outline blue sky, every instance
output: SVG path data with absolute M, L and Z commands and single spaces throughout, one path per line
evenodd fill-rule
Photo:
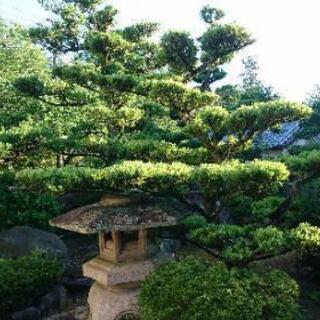
M 150 20 L 160 22 L 162 26 L 162 31 L 169 29 L 186 29 L 196 36 L 200 34 L 204 27 L 199 18 L 199 9 L 206 4 L 211 4 L 223 8 L 227 13 L 227 20 L 236 21 L 247 27 L 257 41 L 253 46 L 243 52 L 228 66 L 229 74 L 226 82 L 236 82 L 241 71 L 241 59 L 249 54 L 257 56 L 261 70 L 260 74 L 262 79 L 273 86 L 285 96 L 293 100 L 303 100 L 306 93 L 311 91 L 315 83 L 320 83 L 320 21 L 318 17 L 320 10 L 320 0 L 314 0 L 178 0 L 109 0 L 114 5 L 120 9 L 119 23 L 123 25 L 132 23 L 142 20 Z M 0 17 L 28 24 L 43 20 L 45 16 L 35 0 L 0 0 Z

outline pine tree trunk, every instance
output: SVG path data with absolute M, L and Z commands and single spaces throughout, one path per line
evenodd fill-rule
M 60 154 L 58 156 L 57 154 L 56 163 L 57 168 L 61 168 L 64 167 L 64 156 Z

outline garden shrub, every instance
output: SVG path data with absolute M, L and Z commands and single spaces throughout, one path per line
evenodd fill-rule
M 35 301 L 39 297 L 47 292 L 56 282 L 62 272 L 62 268 L 58 261 L 41 253 L 37 252 L 27 256 L 14 259 L 0 259 L 0 315 L 3 316 L 26 307 Z
M 306 182 L 299 185 L 298 193 L 295 196 L 292 203 L 289 211 L 286 217 L 286 223 L 290 226 L 294 226 L 302 222 L 308 222 L 316 226 L 320 226 L 320 178 L 315 178 L 311 180 L 306 180 Z
M 309 177 L 318 174 L 320 166 L 320 150 L 314 149 L 316 150 L 306 151 L 302 152 L 297 155 L 284 156 L 279 159 L 287 165 L 293 176 L 298 176 L 299 178 L 304 177 Z
M 248 265 L 249 263 L 263 258 L 276 256 L 293 251 L 301 253 L 307 253 L 318 252 L 320 245 L 320 229 L 307 223 L 301 223 L 296 228 L 290 229 L 283 229 L 272 226 L 259 227 L 247 224 L 243 226 L 228 224 L 208 224 L 207 226 L 194 229 L 191 233 L 193 239 L 199 244 L 213 250 L 215 255 L 220 258 L 229 265 L 238 267 Z
M 262 271 L 245 269 L 229 269 L 222 263 L 211 264 L 193 257 L 189 257 L 182 261 L 168 264 L 149 276 L 144 283 L 139 298 L 139 306 L 142 320 L 166 320 L 170 319 L 189 320 L 274 320 L 293 320 L 298 312 L 297 300 L 299 295 L 299 291 L 297 283 L 281 270 L 266 270 Z
M 190 215 L 182 221 L 182 224 L 186 231 L 191 231 L 199 228 L 206 227 L 208 224 L 206 220 L 203 216 L 197 215 Z
M 0 187 L 0 230 L 19 225 L 27 225 L 44 229 L 49 228 L 48 221 L 57 215 L 62 211 L 59 204 L 53 195 L 42 193 L 30 192 L 23 190 L 11 190 L 5 187 Z

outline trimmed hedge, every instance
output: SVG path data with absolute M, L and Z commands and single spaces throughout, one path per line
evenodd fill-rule
M 137 161 L 126 161 L 101 169 L 74 167 L 35 169 L 29 169 L 21 171 L 16 174 L 16 183 L 25 188 L 40 191 L 49 191 L 55 193 L 60 193 L 77 190 L 89 190 L 126 191 L 130 189 L 139 189 L 148 193 L 173 194 L 182 193 L 198 187 L 207 195 L 216 197 L 234 193 L 238 194 L 245 193 L 259 197 L 276 191 L 288 177 L 289 173 L 284 164 L 268 161 L 261 161 L 257 160 L 249 163 L 241 163 L 237 161 L 233 161 L 220 164 L 205 164 L 197 167 L 179 163 L 166 164 Z
M 296 282 L 286 274 L 280 271 L 265 271 L 259 272 L 246 269 L 227 269 L 223 263 L 212 264 L 189 257 L 183 261 L 169 264 L 161 268 L 147 278 L 143 285 L 139 298 L 139 306 L 142 320 L 166 320 L 170 319 L 189 320 L 288 320 L 293 320 L 297 314 L 299 290 Z
M 0 259 L 0 315 L 3 316 L 28 306 L 34 302 L 39 297 L 47 292 L 56 282 L 62 272 L 62 268 L 58 261 L 41 253 L 33 253 L 32 255 L 15 259 Z
M 226 224 L 209 224 L 206 226 L 197 228 L 191 232 L 193 239 L 197 242 L 207 247 L 214 249 L 219 255 L 228 265 L 243 266 L 262 256 L 272 257 L 285 252 L 297 250 L 300 252 L 318 252 L 320 245 L 320 228 L 312 226 L 307 223 L 301 223 L 296 229 L 284 230 L 271 226 L 257 228 L 257 226 L 251 225 L 242 226 Z

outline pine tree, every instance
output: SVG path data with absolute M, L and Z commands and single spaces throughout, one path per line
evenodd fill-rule
M 13 83 L 15 94 L 36 103 L 37 111 L 8 126 L 0 141 L 7 148 L 4 168 L 25 169 L 15 172 L 16 185 L 43 192 L 60 193 L 77 190 L 105 190 L 123 192 L 138 190 L 147 194 L 175 196 L 186 202 L 190 192 L 199 194 L 202 204 L 193 208 L 196 213 L 184 222 L 191 240 L 231 266 L 246 266 L 251 262 L 293 250 L 320 245 L 320 230 L 305 223 L 294 229 L 287 229 L 280 223 L 286 200 L 281 188 L 288 181 L 289 171 L 283 163 L 258 160 L 243 163 L 236 158 L 251 146 L 256 135 L 285 121 L 299 120 L 309 116 L 312 111 L 306 105 L 280 100 L 259 102 L 230 111 L 219 105 L 219 97 L 210 90 L 212 84 L 225 76 L 221 66 L 231 61 L 236 53 L 253 42 L 251 35 L 240 25 L 223 23 L 224 12 L 215 8 L 205 7 L 201 14 L 208 27 L 197 41 L 189 33 L 170 31 L 163 35 L 159 43 L 152 41 L 152 36 L 157 30 L 158 24 L 146 22 L 120 28 L 115 24 L 117 10 L 110 6 L 101 7 L 101 0 L 66 0 L 58 2 L 42 1 L 44 6 L 56 16 L 49 26 L 40 25 L 29 30 L 29 35 L 54 61 L 48 70 L 16 78 Z M 33 147 L 21 149 L 21 140 Z

